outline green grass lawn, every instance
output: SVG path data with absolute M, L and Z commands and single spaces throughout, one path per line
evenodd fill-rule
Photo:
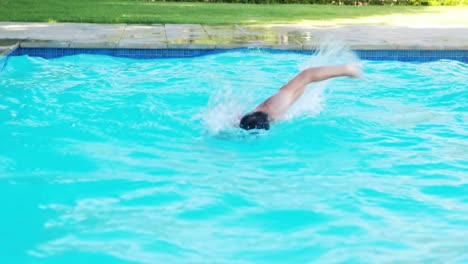
M 230 24 L 278 24 L 301 23 L 313 25 L 360 24 L 385 24 L 408 25 L 433 24 L 461 24 L 468 25 L 468 7 L 464 6 L 452 7 L 380 6 L 342 6 L 320 5 L 257 5 L 235 4 L 185 3 L 153 2 L 131 0 L 0 0 L 0 21 L 51 22 L 76 22 L 109 23 L 194 23 L 215 25 Z

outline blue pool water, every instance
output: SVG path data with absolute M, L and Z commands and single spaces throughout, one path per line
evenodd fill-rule
M 104 56 L 78 55 L 49 60 L 25 56 L 11 57 L 0 76 L 0 263 L 390 263 L 468 263 L 468 66 L 460 62 L 444 60 L 429 63 L 376 61 L 362 61 L 366 80 L 340 78 L 312 85 L 284 121 L 273 126 L 270 131 L 252 135 L 231 127 L 238 113 L 246 111 L 273 93 L 305 66 L 339 62 L 343 57 L 329 55 L 271 54 L 259 51 L 233 52 L 182 59 L 136 60 Z

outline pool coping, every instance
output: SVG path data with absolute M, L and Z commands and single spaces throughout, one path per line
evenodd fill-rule
M 270 44 L 258 42 L 229 44 L 176 44 L 172 43 L 164 44 L 123 44 L 104 42 L 97 42 L 91 43 L 83 42 L 61 41 L 49 41 L 30 39 L 24 39 L 15 44 L 19 48 L 63 48 L 86 49 L 172 49 L 183 49 L 214 50 L 219 49 L 223 50 L 245 48 L 258 48 L 282 50 L 289 50 L 293 51 L 298 50 L 310 51 L 319 49 L 322 45 L 321 43 L 308 44 L 304 45 L 298 44 Z M 428 45 L 423 46 L 417 45 L 403 45 L 381 44 L 376 45 L 366 44 L 361 44 L 349 45 L 348 43 L 347 47 L 353 50 L 439 50 L 468 50 L 468 46 L 456 46 Z
M 20 41 L 16 44 L 18 48 L 65 48 L 88 49 L 195 49 L 204 50 L 219 49 L 224 50 L 228 49 L 249 48 L 263 48 L 290 51 L 299 50 L 309 51 L 319 49 L 322 45 L 319 43 L 303 45 L 299 44 L 267 44 L 259 42 L 251 43 L 223 44 L 175 44 L 171 43 L 167 44 L 147 44 L 143 45 L 139 44 L 116 44 L 105 42 L 89 43 L 83 42 L 53 41 L 49 41 L 26 39 Z M 348 45 L 348 48 L 355 50 L 434 50 L 468 50 L 468 46 L 459 46 L 449 47 L 438 45 L 428 45 L 424 46 L 414 45 L 396 45 L 388 44 L 370 45 L 361 44 L 357 45 Z
M 0 47 L 2 42 L 16 41 L 19 48 L 52 48 L 119 49 L 208 49 L 263 48 L 281 50 L 317 50 L 325 40 L 343 42 L 349 49 L 356 50 L 468 50 L 468 26 L 455 25 L 451 26 L 422 28 L 380 25 L 348 25 L 328 27 L 321 27 L 302 25 L 224 26 L 211 26 L 195 24 L 153 24 L 149 25 L 129 24 L 53 23 L 0 22 Z

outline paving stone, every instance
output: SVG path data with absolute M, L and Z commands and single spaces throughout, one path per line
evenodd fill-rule
M 217 45 L 213 44 L 167 44 L 168 49 L 215 49 Z
M 143 42 L 158 41 L 162 42 L 166 40 L 166 36 L 165 29 L 163 25 L 129 25 L 125 27 L 125 28 L 120 41 L 139 41 Z
M 216 44 L 216 49 L 229 49 L 242 48 L 247 47 L 250 45 L 246 44 Z
M 117 48 L 136 49 L 167 49 L 168 47 L 168 45 L 166 43 L 162 42 L 150 42 L 152 41 L 146 42 L 142 42 L 126 40 L 127 41 L 122 41 L 115 47 Z
M 177 44 L 191 44 L 198 40 L 208 39 L 208 35 L 204 29 L 201 25 L 193 24 L 169 24 L 165 26 L 167 42 Z
M 104 40 L 100 41 L 80 40 L 73 40 L 72 42 L 71 40 L 69 47 L 72 48 L 94 48 L 99 49 L 112 48 L 116 48 L 118 44 L 118 42 L 107 42 Z
M 149 47 L 147 48 L 166 46 L 166 38 L 156 34 L 151 34 L 133 35 L 133 32 L 131 36 L 122 37 L 118 44 L 118 47 L 125 47 L 131 48 L 133 47 L 140 48 Z
M 58 41 L 38 40 L 26 40 L 28 41 L 24 41 L 20 42 L 20 47 L 29 48 L 66 48 L 70 47 L 70 42 L 66 41 Z

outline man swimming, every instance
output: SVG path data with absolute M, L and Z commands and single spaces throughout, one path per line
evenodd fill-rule
M 343 64 L 345 65 L 331 66 L 315 67 L 304 70 L 296 76 L 285 85 L 279 89 L 277 93 L 267 99 L 259 105 L 252 111 L 243 116 L 240 121 L 239 127 L 246 130 L 255 129 L 262 129 L 269 130 L 270 126 L 270 122 L 273 122 L 281 118 L 288 110 L 291 105 L 293 105 L 304 92 L 308 83 L 321 81 L 336 77 L 349 76 L 347 77 L 359 78 L 361 75 L 361 69 L 355 63 Z

